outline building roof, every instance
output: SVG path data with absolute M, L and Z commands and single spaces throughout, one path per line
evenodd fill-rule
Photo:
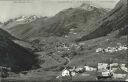
M 114 73 L 119 74 L 126 74 L 128 73 L 120 68 L 117 68 L 117 71 L 116 69 Z

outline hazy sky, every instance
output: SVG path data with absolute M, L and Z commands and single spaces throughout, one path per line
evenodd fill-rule
M 109 8 L 113 8 L 115 5 L 119 0 L 0 0 L 0 21 L 4 21 L 10 18 L 16 17 L 22 15 L 33 15 L 33 14 L 37 15 L 48 16 L 52 16 L 59 12 L 60 11 L 67 8 L 72 7 L 76 7 L 81 5 L 79 4 L 82 4 L 84 2 L 92 4 L 95 6 L 100 7 Z

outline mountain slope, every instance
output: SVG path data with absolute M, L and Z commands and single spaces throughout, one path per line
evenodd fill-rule
M 78 32 L 83 31 L 84 28 L 88 33 L 89 26 L 91 25 L 97 20 L 104 14 L 107 12 L 103 9 L 99 9 L 95 7 L 88 5 L 83 5 L 77 8 L 71 8 L 64 10 L 60 12 L 54 16 L 49 18 L 41 18 L 37 20 L 30 23 L 25 24 L 21 24 L 13 26 L 8 29 L 7 29 L 10 33 L 18 38 L 25 39 L 38 36 L 45 36 L 54 35 L 61 36 L 65 34 L 68 34 L 70 30 L 70 29 L 74 29 Z
M 37 60 L 36 55 L 35 55 L 29 51 L 22 47 L 17 44 L 15 44 L 10 38 L 9 40 L 9 36 L 11 36 L 10 34 L 5 31 L 1 29 L 0 30 L 0 66 L 10 67 L 12 70 L 12 71 L 16 72 L 30 69 L 35 65 L 37 65 Z
M 17 39 L 6 31 L 1 29 L 0 29 L 0 37 L 4 37 L 10 39 Z
M 102 36 L 106 36 L 108 34 L 117 30 L 121 31 L 119 30 L 126 28 L 128 18 L 127 20 L 127 0 L 120 0 L 119 2 L 113 10 L 109 12 L 106 16 L 99 21 L 97 25 L 99 26 L 95 27 L 98 29 L 95 29 L 89 34 L 82 37 L 82 38 L 78 40 L 76 41 L 80 41 L 87 40 L 97 38 Z

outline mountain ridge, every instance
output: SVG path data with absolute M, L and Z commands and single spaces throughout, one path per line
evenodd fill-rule
M 96 38 L 100 37 L 105 36 L 111 32 L 113 32 L 113 31 L 125 28 L 125 27 L 127 24 L 126 20 L 127 22 L 127 10 L 126 12 L 127 8 L 127 0 L 120 0 L 112 11 L 111 11 L 103 18 L 99 21 L 99 26 L 96 28 L 98 29 L 96 29 L 89 34 L 84 36 L 80 39 L 77 41 L 82 41 Z

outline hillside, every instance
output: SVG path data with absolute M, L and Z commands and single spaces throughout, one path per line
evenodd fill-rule
M 10 39 L 18 39 L 16 38 L 7 32 L 7 31 L 0 29 L 0 37 L 4 37 Z
M 11 68 L 13 72 L 18 72 L 20 71 L 32 69 L 32 67 L 38 65 L 38 61 L 37 60 L 36 55 L 35 55 L 31 52 L 25 49 L 24 47 L 20 46 L 12 41 L 11 38 L 12 40 L 12 36 L 8 33 L 5 31 L 1 29 L 0 30 L 0 66 L 10 67 Z
M 113 31 L 119 30 L 119 32 L 122 30 L 127 28 L 127 19 L 128 21 L 127 16 L 127 0 L 120 0 L 113 10 L 111 11 L 107 14 L 106 15 L 106 16 L 101 19 L 98 23 L 97 25 L 99 26 L 95 27 L 98 29 L 94 29 L 90 34 L 86 35 L 85 35 L 80 39 L 76 41 L 81 41 L 88 40 L 100 37 L 105 36 L 110 33 L 115 32 Z

